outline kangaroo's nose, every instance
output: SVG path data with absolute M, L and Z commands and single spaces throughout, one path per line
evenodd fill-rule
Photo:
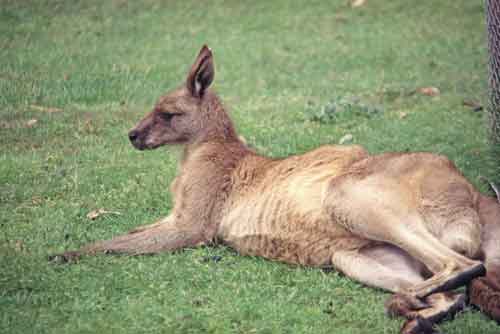
M 133 142 L 137 139 L 138 135 L 138 131 L 134 130 L 131 130 L 128 135 L 129 138 L 131 142 Z

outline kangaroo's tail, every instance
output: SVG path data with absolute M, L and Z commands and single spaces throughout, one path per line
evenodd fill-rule
M 488 315 L 500 323 L 500 195 L 496 186 L 491 185 L 496 194 L 497 198 L 480 195 L 479 204 L 479 213 L 482 225 L 481 248 L 484 258 L 484 263 L 488 272 L 485 277 L 474 279 L 469 286 L 469 295 L 470 303 L 476 306 Z

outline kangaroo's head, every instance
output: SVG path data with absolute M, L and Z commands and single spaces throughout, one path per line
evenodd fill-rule
M 208 88 L 214 79 L 214 65 L 212 53 L 208 46 L 203 46 L 189 72 L 185 84 L 179 88 L 161 97 L 154 107 L 153 111 L 146 115 L 129 133 L 129 138 L 134 147 L 140 150 L 156 148 L 168 144 L 185 144 L 215 137 L 227 138 L 228 134 L 234 136 L 234 130 L 228 117 L 218 99 Z

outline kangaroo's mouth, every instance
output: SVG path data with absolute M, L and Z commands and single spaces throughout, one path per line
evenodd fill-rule
M 137 140 L 131 142 L 135 149 L 142 151 L 145 150 L 153 150 L 163 145 L 152 144 L 154 143 L 148 143 L 141 140 Z
M 148 149 L 144 144 L 136 141 L 135 141 L 133 143 L 132 141 L 132 145 L 135 146 L 133 147 L 141 151 Z
M 160 147 L 164 145 L 163 143 L 157 143 L 151 142 L 147 140 L 141 140 L 140 138 L 138 139 L 131 141 L 132 145 L 137 149 L 141 151 L 146 150 L 153 150 Z

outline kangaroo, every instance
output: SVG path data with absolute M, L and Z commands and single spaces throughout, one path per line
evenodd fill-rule
M 496 199 L 479 193 L 446 157 L 429 153 L 390 153 L 371 155 L 361 146 L 326 145 L 304 154 L 281 159 L 273 159 L 257 154 L 240 139 L 231 120 L 217 95 L 209 88 L 215 76 L 213 53 L 207 46 L 203 46 L 189 72 L 185 84 L 160 98 L 152 110 L 128 134 L 131 144 L 139 150 L 154 149 L 164 145 L 183 145 L 184 149 L 178 174 L 171 184 L 174 205 L 170 215 L 153 224 L 137 228 L 124 235 L 90 244 L 58 256 L 65 261 L 96 253 L 153 254 L 220 242 L 242 253 L 307 266 L 332 266 L 352 279 L 393 293 L 385 305 L 389 315 L 406 317 L 401 333 L 431 333 L 433 324 L 465 306 L 465 295 L 453 289 L 470 283 L 468 292 L 471 301 L 496 320 L 500 320 L 500 206 Z

